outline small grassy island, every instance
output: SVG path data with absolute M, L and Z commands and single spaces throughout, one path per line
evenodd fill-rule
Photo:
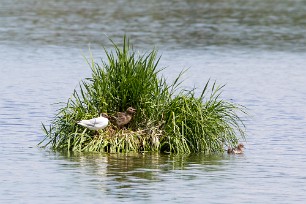
M 50 146 L 53 150 L 66 151 L 93 152 L 139 152 L 143 151 L 185 153 L 195 152 L 214 153 L 223 152 L 226 146 L 231 147 L 238 144 L 238 139 L 245 139 L 244 130 L 244 125 L 238 113 L 245 113 L 242 106 L 220 99 L 221 90 L 223 86 L 217 86 L 214 82 L 211 86 L 209 81 L 205 84 L 201 93 L 197 97 L 194 90 L 180 90 L 182 72 L 177 77 L 172 84 L 168 84 L 165 79 L 160 73 L 163 69 L 158 68 L 159 59 L 156 50 L 141 55 L 134 51 L 128 39 L 124 37 L 123 44 L 121 48 L 111 40 L 114 47 L 112 51 L 105 50 L 107 61 L 102 60 L 101 66 L 94 62 L 93 58 L 87 60 L 93 73 L 91 77 L 81 82 L 79 87 L 74 91 L 72 96 L 67 102 L 65 107 L 61 108 L 49 126 L 43 125 L 43 129 L 46 135 L 39 145 L 45 147 Z M 113 123 L 109 122 L 108 126 L 101 130 L 95 131 L 77 124 L 78 121 L 98 117 L 101 112 L 111 116 L 116 113 L 125 111 L 129 106 L 137 109 L 129 123 L 123 127 L 118 127 Z

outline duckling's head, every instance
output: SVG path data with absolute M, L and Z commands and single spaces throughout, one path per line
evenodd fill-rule
M 245 148 L 243 144 L 241 143 L 239 144 L 238 145 L 238 149 L 243 150 Z
M 110 117 L 106 114 L 108 113 L 102 113 L 101 112 L 100 117 L 108 118 Z
M 126 112 L 129 114 L 134 114 L 136 111 L 136 109 L 132 107 L 129 107 Z

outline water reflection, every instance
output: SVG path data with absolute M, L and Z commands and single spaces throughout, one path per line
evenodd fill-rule
M 114 196 L 117 200 L 126 201 L 130 201 L 136 198 L 139 200 L 152 200 L 156 199 L 160 200 L 161 196 L 166 201 L 174 200 L 171 192 L 175 191 L 184 189 L 188 191 L 193 190 L 194 192 L 188 195 L 184 194 L 186 196 L 195 199 L 199 197 L 196 191 L 201 192 L 199 186 L 204 187 L 202 182 L 205 180 L 207 184 L 211 182 L 215 183 L 216 181 L 221 182 L 228 177 L 227 173 L 235 170 L 238 163 L 245 160 L 243 156 L 228 156 L 227 154 L 213 155 L 208 156 L 203 154 L 173 155 L 150 153 L 109 154 L 89 153 L 62 153 L 56 157 L 66 163 L 62 168 L 79 172 L 83 175 L 89 175 L 91 180 L 89 181 L 91 189 L 98 190 L 109 196 Z M 166 185 L 168 189 L 165 195 L 159 195 L 163 190 Z
M 70 152 L 68 153 L 61 153 L 61 158 L 73 163 L 73 167 L 77 167 L 74 165 L 79 163 L 79 167 L 83 167 L 90 171 L 90 174 L 97 175 L 104 177 L 110 177 L 119 182 L 127 182 L 133 177 L 132 181 L 136 178 L 142 181 L 160 181 L 161 179 L 159 175 L 173 171 L 180 170 L 187 170 L 196 169 L 207 172 L 216 171 L 222 171 L 224 165 L 226 165 L 228 160 L 235 158 L 237 158 L 222 154 L 218 155 L 190 154 L 182 155 L 172 155 L 156 153 L 135 153 L 121 154 L 87 153 L 77 153 Z

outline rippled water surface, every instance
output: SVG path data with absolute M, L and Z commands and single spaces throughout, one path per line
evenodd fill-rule
M 306 87 L 306 2 L 297 0 L 263 1 L 259 0 L 249 1 L 232 0 L 226 1 L 153 1 L 83 1 L 79 0 L 47 1 L 14 1 L 2 0 L 0 10 L 0 139 L 0 203 L 40 203 L 44 201 L 56 203 L 145 203 L 190 203 L 303 203 L 306 198 L 306 139 Z M 250 115 L 246 120 L 247 132 L 246 153 L 239 156 L 217 155 L 207 156 L 200 154 L 183 155 L 133 154 L 69 154 L 49 151 L 35 146 L 43 137 L 41 122 L 48 123 L 61 105 L 57 102 L 65 102 L 70 96 L 80 80 L 90 76 L 90 70 L 82 55 L 88 56 L 88 44 L 96 58 L 103 57 L 102 45 L 108 46 L 106 34 L 119 43 L 125 33 L 130 37 L 136 48 L 147 50 L 157 47 L 162 55 L 160 66 L 167 66 L 163 73 L 170 81 L 184 68 L 190 68 L 185 76 L 184 87 L 201 87 L 210 79 L 226 85 L 222 97 L 246 106 Z

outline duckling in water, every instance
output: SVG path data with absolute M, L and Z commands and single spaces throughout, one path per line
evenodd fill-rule
M 137 110 L 132 107 L 130 107 L 124 112 L 117 112 L 114 116 L 110 116 L 109 118 L 111 122 L 115 124 L 117 127 L 121 128 L 123 127 L 130 122 L 133 116 L 136 111 Z
M 238 146 L 234 148 L 230 148 L 230 146 L 227 151 L 228 154 L 243 154 L 244 148 L 245 148 L 243 144 L 241 143 L 239 144 L 238 145 Z

